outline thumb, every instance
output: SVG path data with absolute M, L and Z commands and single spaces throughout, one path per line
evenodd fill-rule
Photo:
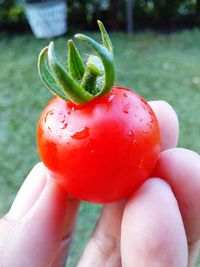
M 0 222 L 0 265 L 8 267 L 15 266 L 27 266 L 32 267 L 47 266 L 51 266 L 52 263 L 59 248 L 61 241 L 67 207 L 67 201 L 68 197 L 61 187 L 52 180 L 47 178 L 43 164 L 37 164 L 28 176 L 21 188 L 9 212 Z

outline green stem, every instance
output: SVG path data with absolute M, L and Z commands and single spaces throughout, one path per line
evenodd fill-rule
M 84 75 L 81 82 L 81 86 L 86 90 L 95 96 L 98 91 L 99 90 L 97 86 L 97 78 L 102 75 L 102 73 L 100 69 L 98 67 L 98 61 L 96 56 L 90 56 L 88 59 Z

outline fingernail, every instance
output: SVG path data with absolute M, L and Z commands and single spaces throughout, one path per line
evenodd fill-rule
M 6 217 L 13 220 L 20 220 L 31 208 L 37 200 L 39 197 L 44 188 L 47 181 L 45 173 L 44 166 L 42 163 L 38 163 L 31 171 L 25 180 L 18 193 Z

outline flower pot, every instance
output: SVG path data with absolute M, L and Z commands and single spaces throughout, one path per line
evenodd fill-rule
M 25 2 L 25 12 L 29 23 L 32 30 L 34 34 L 37 38 L 49 38 L 57 36 L 64 34 L 67 30 L 67 6 L 65 1 L 63 0 L 49 0 L 43 1 L 45 0 L 41 1 L 29 1 Z

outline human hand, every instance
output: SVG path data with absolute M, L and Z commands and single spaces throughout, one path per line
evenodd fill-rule
M 86 247 L 76 267 L 104 266 L 113 267 L 124 266 L 151 267 L 180 267 L 193 266 L 199 246 L 200 224 L 199 200 L 200 196 L 200 157 L 195 153 L 188 150 L 175 148 L 178 138 L 178 122 L 175 112 L 167 103 L 159 101 L 150 103 L 158 119 L 161 131 L 162 153 L 151 179 L 147 180 L 129 199 L 114 203 L 104 205 L 102 212 L 91 238 Z M 71 240 L 78 211 L 79 201 L 68 197 L 64 191 L 52 180 L 48 178 L 43 165 L 39 164 L 32 170 L 17 196 L 9 212 L 0 221 L 0 267 L 23 267 L 27 266 L 34 267 L 60 267 L 64 265 Z
M 62 188 L 49 177 L 48 176 L 42 163 L 40 163 L 35 166 L 26 179 L 16 197 L 9 212 L 0 220 L 0 267 L 61 267 L 65 266 L 65 262 L 71 241 L 79 206 L 79 201 L 73 198 L 69 198 Z

